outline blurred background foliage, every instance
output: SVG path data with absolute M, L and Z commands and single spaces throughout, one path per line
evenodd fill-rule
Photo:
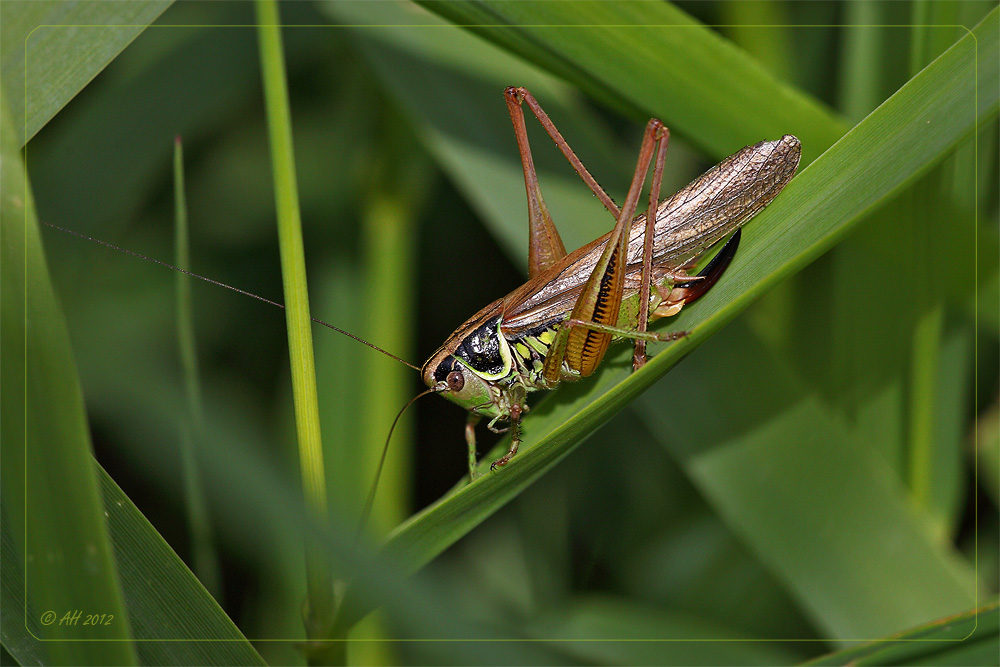
M 370 603 L 388 607 L 353 629 L 346 659 L 358 663 L 789 664 L 988 604 L 998 591 L 998 182 L 996 90 L 980 89 L 980 114 L 943 153 L 866 211 L 832 249 L 771 291 L 589 438 L 584 446 L 468 534 L 440 540 L 442 553 L 411 581 L 375 567 L 368 575 Z M 598 181 L 618 200 L 623 198 L 645 120 L 654 113 L 673 129 L 664 190 L 672 191 L 742 145 L 792 132 L 804 140 L 803 168 L 966 33 L 952 26 L 997 21 L 993 3 L 489 3 L 299 2 L 281 4 L 287 64 L 313 314 L 418 364 L 473 312 L 521 283 L 526 265 L 526 213 L 517 153 L 501 93 L 505 85 L 529 86 Z M 186 495 L 181 443 L 186 428 L 186 380 L 178 352 L 173 272 L 43 228 L 45 254 L 68 327 L 97 460 L 154 529 L 196 573 L 243 636 L 252 640 L 302 639 L 303 569 L 299 489 L 284 322 L 279 310 L 202 283 L 190 286 L 205 424 L 195 443 L 204 501 Z M 29 127 L 25 158 L 39 218 L 164 261 L 174 261 L 172 150 L 175 136 L 183 138 L 192 271 L 273 299 L 281 295 L 268 148 L 252 5 L 239 3 L 173 3 L 48 122 Z M 350 568 L 350 537 L 393 415 L 420 389 L 417 374 L 332 331 L 316 330 L 315 345 L 333 522 L 330 552 Z M 394 435 L 377 502 L 375 528 L 382 535 L 447 492 L 465 473 L 462 411 L 428 397 L 411 409 Z M 612 222 L 537 127 L 528 127 L 543 188 L 568 248 L 606 232 Z M 578 23 L 624 28 L 461 30 L 446 23 L 552 24 L 569 8 Z M 155 603 L 144 618 L 120 570 L 133 636 L 161 637 Z M 142 662 L 246 662 L 246 655 L 163 653 L 139 644 Z M 302 663 L 295 643 L 260 641 L 252 646 L 270 664 Z M 21 663 L 61 661 L 26 648 L 7 624 L 4 645 Z M 387 638 L 536 638 L 534 643 L 381 641 Z M 642 27 L 644 11 L 697 29 Z M 20 3 L 4 3 L 8 27 Z M 482 453 L 496 441 L 481 428 Z M 624 353 L 608 363 L 623 373 Z M 996 646 L 996 614 L 987 618 Z

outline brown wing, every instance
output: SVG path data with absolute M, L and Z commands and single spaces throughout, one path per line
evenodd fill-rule
M 773 200 L 794 175 L 800 156 L 800 141 L 791 134 L 781 139 L 749 146 L 720 162 L 658 206 L 654 236 L 653 265 L 679 267 L 697 256 L 755 215 Z M 548 270 L 533 278 L 503 299 L 504 329 L 514 334 L 535 328 L 544 322 L 564 319 L 570 311 L 603 251 L 610 233 L 571 253 Z M 633 222 L 628 245 L 628 273 L 640 272 L 645 216 L 640 214 Z M 636 292 L 626 288 L 625 298 Z

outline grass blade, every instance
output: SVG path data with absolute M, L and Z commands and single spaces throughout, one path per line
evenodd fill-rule
M 221 586 L 217 553 L 215 549 L 207 506 L 203 490 L 197 454 L 204 441 L 205 430 L 200 378 L 195 339 L 190 277 L 178 272 L 175 279 L 176 290 L 177 330 L 180 360 L 184 375 L 187 409 L 181 420 L 180 431 L 181 435 L 180 448 L 184 473 L 185 501 L 192 544 L 194 568 L 206 588 L 217 598 L 221 592 Z M 185 271 L 191 271 L 187 207 L 184 180 L 183 151 L 180 136 L 175 139 L 174 170 L 175 208 L 175 265 Z
M 844 642 L 870 640 L 975 606 L 977 589 L 972 565 L 957 558 L 950 547 L 934 535 L 930 513 L 915 510 L 905 486 L 884 461 L 879 449 L 851 432 L 849 419 L 831 409 L 823 394 L 792 373 L 784 356 L 757 340 L 739 323 L 735 323 L 670 376 L 675 385 L 691 389 L 690 405 L 681 420 L 667 408 L 674 394 L 667 383 L 658 384 L 639 400 L 640 417 L 678 461 L 715 511 L 783 584 L 825 638 Z M 731 378 L 755 378 L 752 388 Z
M 138 2 L 118 3 L 91 2 L 51 3 L 10 2 L 0 5 L 0 43 L 0 68 L 14 125 L 22 146 L 31 138 L 171 4 L 171 0 L 143 0 Z
M 669 3 L 615 2 L 514 3 L 485 0 L 481 2 L 423 3 L 428 9 L 438 13 L 579 86 L 583 91 L 613 108 L 626 111 L 639 123 L 653 115 L 667 121 L 673 131 L 686 137 L 718 160 L 746 145 L 748 136 L 758 140 L 793 133 L 801 139 L 803 164 L 808 164 L 841 136 L 848 126 L 820 103 L 774 77 L 741 50 Z
M 326 523 L 328 510 L 312 336 L 303 242 L 294 163 L 290 114 L 277 4 L 273 1 L 259 0 L 256 6 L 275 193 L 294 403 L 303 489 L 307 505 L 320 526 Z M 308 609 L 307 616 L 311 637 L 320 628 L 325 628 L 333 612 L 333 580 L 329 564 L 316 545 L 307 544 Z
M 802 664 L 811 666 L 830 665 L 906 665 L 910 664 L 935 665 L 971 665 L 995 663 L 1000 644 L 1000 613 L 997 602 L 988 606 L 951 617 L 941 619 L 909 631 L 861 646 L 845 649 Z
M 2 384 L 3 498 L 4 516 L 18 551 L 5 554 L 4 561 L 20 565 L 25 582 L 23 605 L 7 610 L 5 617 L 24 633 L 47 639 L 106 639 L 110 641 L 52 642 L 45 646 L 52 663 L 135 664 L 137 659 L 130 641 L 131 633 L 122 598 L 93 467 L 92 449 L 84 404 L 68 338 L 68 332 L 50 282 L 38 230 L 35 207 L 10 114 L 0 108 L 0 183 L 4 192 L 0 214 L 3 277 L 2 284 L 3 380 Z M 113 615 L 114 622 L 102 627 L 58 621 L 76 609 Z

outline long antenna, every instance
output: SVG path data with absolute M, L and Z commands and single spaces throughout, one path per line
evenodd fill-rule
M 61 231 L 68 234 L 162 266 L 189 276 L 257 300 L 284 310 L 284 305 L 258 295 L 181 268 L 168 263 L 110 243 L 48 222 L 42 221 L 44 225 Z M 349 332 L 339 328 L 315 317 L 311 317 L 312 321 L 353 339 L 367 346 L 420 372 L 421 368 Z
M 376 494 L 386 458 L 392 434 L 398 422 L 407 408 L 408 408 L 420 398 L 429 394 L 438 393 L 442 390 L 437 387 L 433 387 L 420 393 L 408 401 L 397 414 L 390 427 L 376 470 L 373 481 L 360 517 L 355 542 L 359 542 L 366 528 L 372 512 Z

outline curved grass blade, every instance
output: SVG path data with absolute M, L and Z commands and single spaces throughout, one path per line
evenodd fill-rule
M 628 112 L 639 123 L 652 116 L 665 120 L 674 132 L 683 135 L 718 160 L 734 152 L 749 142 L 794 133 L 802 142 L 802 164 L 808 164 L 846 132 L 846 124 L 822 104 L 775 77 L 734 45 L 669 3 L 637 2 L 611 2 L 515 3 L 487 0 L 478 2 L 422 3 L 428 8 L 580 87 L 585 92 L 613 108 Z
M 860 646 L 849 648 L 802 663 L 809 666 L 832 665 L 963 665 L 994 664 L 1000 647 L 1000 603 L 994 602 L 984 607 L 935 621 L 918 628 Z
M 143 0 L 139 2 L 117 3 L 89 2 L 58 3 L 42 2 L 12 2 L 0 4 L 0 68 L 15 129 L 23 146 L 151 23 L 172 4 L 171 0 Z
M 48 639 L 107 639 L 111 641 L 52 641 L 45 645 L 50 661 L 59 664 L 136 664 L 136 658 L 106 526 L 93 466 L 92 449 L 83 398 L 65 325 L 49 276 L 39 236 L 34 203 L 12 121 L 5 108 L 0 108 L 0 182 L 3 192 L 0 213 L 0 246 L 2 250 L 2 325 L 3 355 L 2 408 L 3 476 L 2 495 L 4 515 L 17 551 L 5 554 L 4 562 L 19 567 L 25 580 L 23 604 L 5 610 L 5 630 L 15 627 L 18 633 Z M 65 614 L 77 609 L 112 615 L 116 622 L 97 628 L 80 623 L 59 623 Z
M 5 114 L 3 120 L 3 207 L 0 213 L 4 270 L 2 309 L 3 333 L 3 464 L 2 579 L 0 636 L 6 649 L 22 663 L 90 664 L 262 664 L 260 658 L 194 576 L 92 457 L 85 416 L 61 316 L 48 284 L 29 193 L 24 187 L 16 139 Z M 29 634 L 45 610 L 102 609 L 119 620 L 102 629 L 100 638 L 120 641 L 40 642 Z M 44 573 L 52 586 L 60 586 L 54 597 L 33 584 L 35 574 L 23 580 L 24 492 L 28 491 L 29 548 L 34 552 L 47 539 L 46 553 L 62 555 Z M 30 382 L 24 385 L 24 260 L 23 249 L 28 248 L 28 315 L 31 321 L 28 366 L 32 371 Z M 28 478 L 24 478 L 23 448 L 25 424 L 17 416 L 28 414 Z M 21 192 L 28 193 L 27 245 L 21 231 L 26 228 Z M 86 586 L 86 598 L 80 596 L 74 583 L 60 583 L 67 580 Z M 130 637 L 171 641 L 127 643 Z M 46 436 L 51 427 L 72 433 Z M 94 627 L 89 625 L 83 639 L 94 639 Z M 176 640 L 223 639 L 217 643 Z M 27 619 L 17 610 L 28 609 Z
M 121 581 L 135 636 L 146 641 L 137 642 L 137 651 L 144 664 L 222 664 L 263 665 L 264 661 L 201 583 L 105 471 L 98 466 L 101 490 Z

